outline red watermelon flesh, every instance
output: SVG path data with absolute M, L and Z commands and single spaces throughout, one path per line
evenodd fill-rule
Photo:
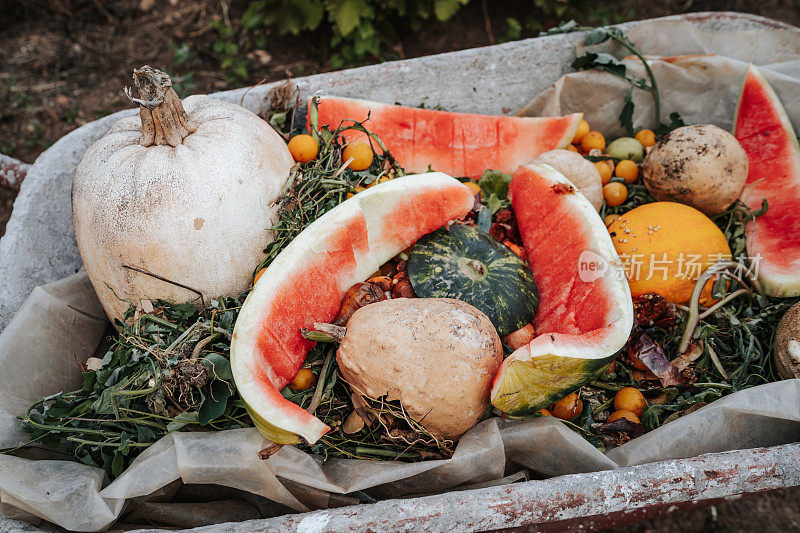
M 301 328 L 313 328 L 315 322 L 331 322 L 338 313 L 345 291 L 353 284 L 365 279 L 387 261 L 412 244 L 420 237 L 467 213 L 475 205 L 472 191 L 453 178 L 441 173 L 428 173 L 398 178 L 372 187 L 339 205 L 311 224 L 281 252 L 261 277 L 245 302 L 237 320 L 231 346 L 231 364 L 236 385 L 257 427 L 265 437 L 279 443 L 299 442 L 298 435 L 313 444 L 330 429 L 324 423 L 281 395 L 280 391 L 293 379 L 314 343 L 302 337 Z
M 778 97 L 768 82 L 756 67 L 751 65 L 748 69 L 736 112 L 734 134 L 744 148 L 749 160 L 749 172 L 746 186 L 741 199 L 752 210 L 760 209 L 764 197 L 770 206 L 766 213 L 748 224 L 746 235 L 747 249 L 765 291 L 773 296 L 788 297 L 800 295 L 800 146 L 790 121 Z
M 320 127 L 328 125 L 332 130 L 357 121 L 365 121 L 364 126 L 378 136 L 403 168 L 412 173 L 426 172 L 430 169 L 456 176 L 478 179 L 487 168 L 511 174 L 519 165 L 528 163 L 543 152 L 558 148 L 566 148 L 573 138 L 582 118 L 580 113 L 559 117 L 521 117 L 457 113 L 420 108 L 406 107 L 343 97 L 321 97 L 317 105 Z M 348 141 L 368 141 L 366 134 L 356 130 L 348 130 L 343 133 Z M 374 148 L 380 151 L 373 141 Z
M 548 165 L 531 165 L 517 168 L 510 185 L 510 193 L 521 238 L 528 254 L 527 259 L 539 289 L 540 301 L 533 323 L 537 335 L 529 344 L 514 351 L 503 363 L 493 382 L 492 405 L 508 413 L 521 416 L 529 414 L 564 397 L 609 364 L 628 339 L 633 323 L 633 310 L 629 287 L 605 225 L 590 202 L 563 176 Z

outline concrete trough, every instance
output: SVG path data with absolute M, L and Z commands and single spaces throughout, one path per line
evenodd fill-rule
M 570 475 L 409 499 L 394 500 L 252 521 L 209 526 L 199 531 L 454 531 L 478 531 L 533 526 L 544 530 L 591 529 L 639 520 L 674 510 L 760 492 L 800 485 L 800 443 L 772 447 L 726 452 L 592 473 Z M 568 71 L 576 47 L 583 38 L 583 34 L 565 34 L 318 75 L 293 80 L 302 98 L 321 90 L 331 94 L 410 104 L 441 105 L 453 111 L 512 114 Z M 119 118 L 135 111 L 126 110 L 85 125 L 65 136 L 42 154 L 27 171 L 4 237 L 0 241 L 0 332 L 35 286 L 51 282 L 78 271 L 81 266 L 71 220 L 70 188 L 73 172 L 83 152 Z M 703 30 L 796 29 L 776 21 L 750 15 L 721 12 L 676 16 Z M 276 84 L 217 93 L 213 96 L 259 111 L 265 107 L 265 97 Z M 31 526 L 0 517 L 0 531 L 34 531 Z M 641 22 L 631 22 L 620 26 L 628 30 Z

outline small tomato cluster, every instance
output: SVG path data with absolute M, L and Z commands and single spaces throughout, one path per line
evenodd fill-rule
M 374 153 L 371 147 L 367 144 L 363 142 L 353 142 L 345 146 L 343 150 L 342 157 L 346 164 L 346 168 L 357 171 L 365 170 L 371 166 L 373 161 Z M 303 164 L 307 163 L 316 158 L 319 152 L 319 145 L 312 135 L 304 134 L 300 134 L 292 137 L 288 144 L 289 151 L 296 162 Z
M 607 419 L 609 423 L 624 417 L 631 423 L 640 424 L 640 419 L 648 404 L 643 395 L 639 390 L 633 387 L 624 387 L 617 392 L 613 401 L 614 410 Z M 538 411 L 541 416 L 554 416 L 562 420 L 570 421 L 579 415 L 583 410 L 583 403 L 578 392 L 573 392 L 549 407 Z
M 586 155 L 607 155 L 611 158 L 594 162 L 601 176 L 604 200 L 609 207 L 617 207 L 626 201 L 628 196 L 627 184 L 635 183 L 639 176 L 639 166 L 637 161 L 641 161 L 643 151 L 655 144 L 655 133 L 648 129 L 643 129 L 636 133 L 635 138 L 628 138 L 624 137 L 616 140 L 607 146 L 605 138 L 601 132 L 592 130 L 586 121 L 582 120 L 573 139 L 569 149 Z M 619 160 L 615 165 L 613 160 Z M 614 177 L 620 179 L 612 181 Z

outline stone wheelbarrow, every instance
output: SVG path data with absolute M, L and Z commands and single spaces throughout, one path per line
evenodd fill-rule
M 240 531 L 260 530 L 303 531 L 476 531 L 533 526 L 556 530 L 606 527 L 745 495 L 800 485 L 800 412 L 788 415 L 775 427 L 764 421 L 757 435 L 737 441 L 698 445 L 683 441 L 661 455 L 579 463 L 560 469 L 532 468 L 523 476 L 509 476 L 455 488 L 449 492 L 420 497 L 381 500 L 371 503 L 209 526 L 209 530 Z M 295 79 L 301 99 L 321 89 L 331 94 L 410 104 L 440 105 L 453 111 L 505 114 L 515 113 L 567 72 L 584 35 L 577 33 L 543 37 L 483 48 L 395 62 Z M 5 179 L 16 188 L 27 170 L 5 235 L 0 241 L 0 331 L 12 324 L 11 319 L 34 288 L 74 274 L 82 268 L 72 226 L 70 189 L 73 172 L 84 151 L 118 119 L 135 111 L 129 110 L 106 117 L 71 132 L 42 154 L 30 168 L 14 166 Z M 756 32 L 777 32 L 785 44 L 779 53 L 800 61 L 800 30 L 769 19 L 736 13 L 702 13 L 620 25 L 626 32 L 650 23 L 655 41 L 670 41 L 666 28 L 677 28 L 697 42 L 673 44 L 673 48 L 700 46 L 720 47 L 734 36 L 741 45 L 741 60 L 753 62 Z M 272 84 L 219 93 L 214 96 L 260 112 Z M 30 526 L 2 516 L 15 516 L 15 502 L 0 490 L 0 530 L 31 530 Z M 782 381 L 781 391 L 800 397 L 800 385 Z

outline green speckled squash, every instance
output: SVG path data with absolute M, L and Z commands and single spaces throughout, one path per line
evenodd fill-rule
M 407 267 L 410 281 L 417 295 L 424 298 L 451 298 L 465 301 L 485 313 L 502 336 L 522 328 L 532 320 L 539 301 L 537 288 L 532 275 L 526 264 L 510 250 L 490 236 L 470 226 L 452 225 L 449 230 L 442 228 L 421 238 L 411 250 Z

